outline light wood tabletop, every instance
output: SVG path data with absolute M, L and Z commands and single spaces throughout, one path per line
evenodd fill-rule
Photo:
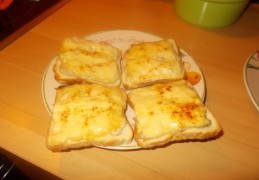
M 243 71 L 246 60 L 254 52 L 259 49 L 259 4 L 250 4 L 238 21 L 228 27 L 216 29 L 204 29 L 190 25 L 177 16 L 174 9 L 174 1 L 170 0 L 96 0 L 92 1 L 78 0 L 72 0 L 66 4 L 9 45 L 0 52 L 0 77 L 1 81 L 0 106 L 0 143 L 2 148 L 31 163 L 63 179 L 199 179 L 259 179 L 259 113 L 248 96 L 243 77 Z M 173 143 L 165 147 L 149 150 L 140 149 L 127 151 L 102 149 L 94 147 L 66 152 L 52 152 L 46 148 L 46 137 L 51 118 L 44 104 L 42 93 L 42 81 L 45 70 L 60 48 L 62 40 L 67 37 L 87 35 L 110 30 L 134 30 L 152 34 L 165 38 L 172 38 L 177 42 L 178 46 L 188 53 L 192 57 L 202 70 L 206 84 L 206 93 L 205 104 L 221 124 L 223 131 L 219 137 L 206 141 Z

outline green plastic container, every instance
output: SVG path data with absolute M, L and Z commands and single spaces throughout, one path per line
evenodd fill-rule
M 209 28 L 218 28 L 227 26 L 235 22 L 241 15 L 249 2 L 249 0 L 175 0 L 175 9 L 177 14 L 184 20 L 189 23 L 200 27 Z

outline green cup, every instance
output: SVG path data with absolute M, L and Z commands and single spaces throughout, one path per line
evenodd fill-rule
M 175 0 L 175 9 L 177 14 L 184 20 L 189 23 L 200 27 L 209 28 L 218 28 L 227 26 L 233 23 L 240 17 L 248 3 L 249 3 L 249 0 Z

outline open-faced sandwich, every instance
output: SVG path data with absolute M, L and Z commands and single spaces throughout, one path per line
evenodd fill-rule
M 184 80 L 166 83 L 161 83 L 146 87 L 132 90 L 128 95 L 129 103 L 136 113 L 134 133 L 135 139 L 139 146 L 149 148 L 163 145 L 173 141 L 187 140 L 192 139 L 206 139 L 215 136 L 220 132 L 221 128 L 217 121 L 207 109 L 192 86 Z
M 126 105 L 126 95 L 122 89 L 115 87 L 111 87 L 95 84 L 76 84 L 74 85 L 58 87 L 53 112 L 47 140 L 47 147 L 52 150 L 57 151 L 86 147 L 95 145 L 98 146 L 113 146 L 130 143 L 133 135 L 131 127 L 128 122 L 125 115 Z
M 115 47 L 108 43 L 102 42 L 96 42 L 84 39 L 84 38 L 74 38 L 67 38 L 63 41 L 61 49 L 57 57 L 53 70 L 55 74 L 55 79 L 60 83 L 66 84 L 83 83 L 95 83 L 110 86 L 120 86 L 120 61 L 121 55 L 119 50 Z
M 91 146 L 111 146 L 124 145 L 132 142 L 133 136 L 138 145 L 143 148 L 150 148 L 162 146 L 172 142 L 195 139 L 198 140 L 210 138 L 216 136 L 221 130 L 219 123 L 208 110 L 191 84 L 187 81 L 186 72 L 179 54 L 178 49 L 174 41 L 169 39 L 152 42 L 141 42 L 130 46 L 121 59 L 120 50 L 107 43 L 90 41 L 83 38 L 66 38 L 63 43 L 61 50 L 56 59 L 54 67 L 55 78 L 59 83 L 67 85 L 62 85 L 57 89 L 53 112 L 47 139 L 47 147 L 54 151 L 58 151 Z M 127 102 L 135 112 L 134 127 L 131 127 L 126 117 Z M 193 79 L 198 79 L 194 73 Z M 116 87 L 120 85 L 122 81 L 122 88 Z
M 143 42 L 136 44 L 131 45 L 131 47 L 127 50 L 122 59 L 122 83 L 125 89 L 132 89 L 154 84 L 159 83 L 173 81 L 185 78 L 185 72 L 182 61 L 178 54 L 179 52 L 177 47 L 175 43 L 172 39 L 163 40 L 152 42 Z

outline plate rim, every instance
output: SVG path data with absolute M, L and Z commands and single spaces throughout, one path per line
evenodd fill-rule
M 248 81 L 247 73 L 248 69 L 247 65 L 248 65 L 252 58 L 255 54 L 259 53 L 259 50 L 255 50 L 254 52 L 249 55 L 245 62 L 243 69 L 243 77 L 246 90 L 248 95 L 254 106 L 257 110 L 258 112 L 259 110 L 259 103 L 257 103 L 250 89 Z
M 51 65 L 54 60 L 56 56 L 57 55 L 55 55 L 48 64 L 45 69 L 42 78 L 43 76 L 41 83 L 41 92 L 45 108 L 46 108 L 50 116 L 52 115 L 51 109 L 48 104 L 46 98 L 47 100 L 45 92 L 45 81 L 47 74 L 49 70 L 50 65 Z

